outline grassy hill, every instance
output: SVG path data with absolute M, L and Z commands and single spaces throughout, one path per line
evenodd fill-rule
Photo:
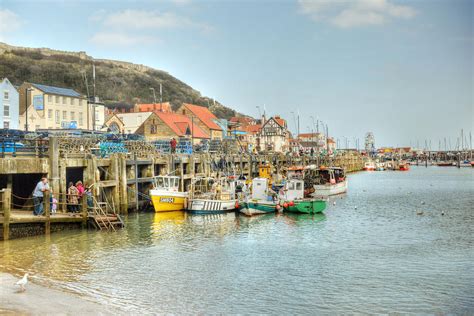
M 94 61 L 96 68 L 96 90 L 99 97 L 106 105 L 117 104 L 132 105 L 136 103 L 153 103 L 153 96 L 150 87 L 154 87 L 159 98 L 159 84 L 163 84 L 163 102 L 170 101 L 174 109 L 178 108 L 183 102 L 206 106 L 217 116 L 221 118 L 229 118 L 236 115 L 235 111 L 222 105 L 218 101 L 214 102 L 209 98 L 203 96 L 191 87 L 164 71 L 154 69 L 147 66 L 118 61 L 102 59 L 95 59 L 89 56 L 84 52 L 71 52 L 61 51 L 44 48 L 28 48 L 11 46 L 0 42 L 0 77 L 7 77 L 14 85 L 19 85 L 26 81 L 29 82 L 71 88 L 87 96 L 87 89 L 84 77 L 87 73 L 88 87 L 92 95 L 92 65 Z

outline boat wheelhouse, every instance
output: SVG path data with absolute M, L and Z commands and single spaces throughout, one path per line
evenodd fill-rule
M 279 201 L 277 195 L 274 191 L 269 188 L 269 179 L 265 178 L 255 178 L 252 180 L 251 191 L 251 195 L 246 198 L 245 202 L 243 202 L 241 207 L 240 212 L 248 216 L 270 213 L 274 212 L 280 209 Z
M 279 196 L 280 204 L 283 205 L 285 211 L 292 212 L 312 214 L 322 212 L 326 207 L 326 200 L 323 198 L 305 197 L 304 180 L 293 179 L 289 179 L 285 184 L 284 188 L 279 192 Z

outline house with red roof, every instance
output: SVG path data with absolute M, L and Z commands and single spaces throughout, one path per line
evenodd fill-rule
M 184 115 L 188 117 L 204 131 L 209 135 L 211 139 L 219 138 L 222 139 L 223 137 L 223 130 L 216 122 L 218 119 L 208 108 L 201 106 L 186 103 L 182 103 L 184 104 L 176 111 L 179 114 Z
M 110 132 L 116 133 L 133 134 L 143 135 L 147 141 L 184 137 L 193 138 L 193 142 L 197 143 L 204 139 L 208 139 L 211 137 L 197 125 L 193 123 L 189 117 L 175 113 L 157 112 L 136 112 L 134 113 L 118 113 L 109 118 L 105 124 Z

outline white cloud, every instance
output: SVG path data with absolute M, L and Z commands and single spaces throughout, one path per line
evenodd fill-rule
M 128 46 L 141 45 L 150 45 L 159 42 L 157 38 L 149 36 L 139 36 L 125 33 L 117 32 L 98 32 L 89 40 L 93 43 L 99 46 L 112 47 Z
M 314 20 L 320 22 L 327 22 L 338 27 L 347 28 L 360 26 L 379 25 L 383 24 L 393 18 L 401 18 L 408 19 L 412 18 L 416 15 L 416 11 L 410 6 L 394 4 L 389 0 L 366 0 L 340 1 L 318 0 L 298 0 L 299 9 L 301 13 L 309 16 Z
M 155 11 L 133 10 L 126 10 L 117 12 L 107 15 L 104 19 L 104 26 L 115 28 L 122 28 L 142 30 L 143 29 L 181 28 L 194 28 L 203 31 L 209 31 L 211 28 L 207 24 L 195 22 L 189 18 L 177 15 L 169 12 L 161 13 Z
M 7 35 L 19 29 L 23 23 L 19 16 L 13 12 L 7 9 L 0 9 L 0 40 L 6 40 Z
M 213 31 L 212 27 L 204 23 L 197 22 L 185 16 L 180 16 L 170 12 L 161 13 L 154 11 L 136 10 L 128 9 L 120 11 L 108 13 L 102 10 L 95 12 L 89 19 L 91 22 L 98 23 L 101 30 L 91 38 L 91 42 L 98 45 L 129 46 L 135 45 L 152 44 L 160 42 L 154 37 L 158 30 L 162 33 L 164 29 L 191 29 L 206 33 Z

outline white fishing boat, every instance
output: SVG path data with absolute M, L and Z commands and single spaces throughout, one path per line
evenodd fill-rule
M 186 201 L 186 210 L 192 213 L 206 214 L 221 213 L 235 210 L 238 206 L 238 201 L 236 197 L 236 192 L 235 181 L 225 178 L 218 179 L 208 178 L 199 178 L 194 180 L 191 184 L 189 192 L 189 196 Z
M 384 171 L 385 169 L 385 163 L 383 162 L 376 162 L 376 169 L 374 170 L 379 171 Z
M 179 191 L 179 184 L 180 178 L 176 176 L 156 176 L 153 183 L 154 188 L 150 190 L 150 195 L 155 212 L 179 211 L 184 209 L 185 200 L 188 196 L 188 193 Z
M 341 194 L 346 192 L 348 188 L 348 182 L 343 168 L 335 167 L 321 167 L 319 171 L 319 176 L 316 181 L 317 181 L 313 186 L 315 191 L 312 196 L 321 196 L 325 197 L 333 195 Z
M 363 170 L 368 171 L 374 171 L 376 167 L 375 164 L 372 160 L 367 160 L 369 161 L 366 161 L 364 165 Z

